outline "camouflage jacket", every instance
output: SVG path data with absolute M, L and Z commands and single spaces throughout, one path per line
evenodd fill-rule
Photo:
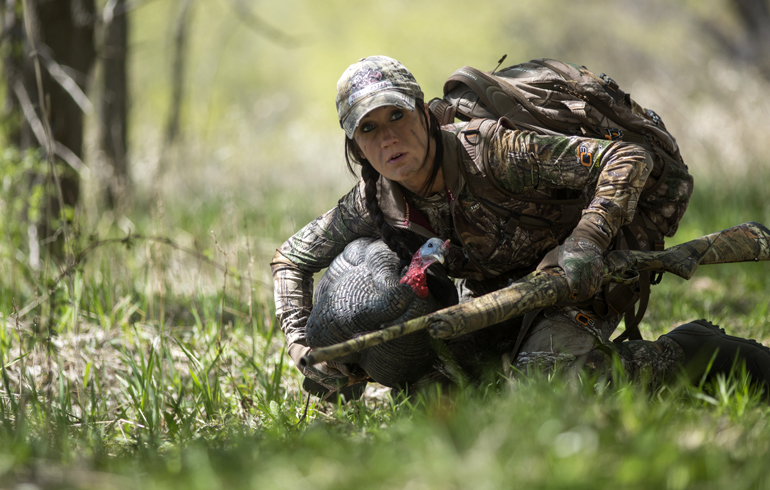
M 567 238 L 580 219 L 589 220 L 612 237 L 634 217 L 638 199 L 653 166 L 652 158 L 641 147 L 623 142 L 576 137 L 546 136 L 524 131 L 507 130 L 488 120 L 477 130 L 467 131 L 467 122 L 443 127 L 444 154 L 442 168 L 449 213 L 422 213 L 397 183 L 381 178 L 378 183 L 378 201 L 386 220 L 394 227 L 425 239 L 440 234 L 442 239 L 452 239 L 452 244 L 446 266 L 449 275 L 457 278 L 484 279 L 503 275 L 516 278 L 532 271 L 546 253 Z M 305 343 L 304 328 L 312 306 L 313 274 L 323 269 L 354 239 L 364 236 L 379 236 L 365 205 L 364 182 L 360 181 L 335 207 L 300 230 L 279 248 L 272 262 L 277 317 L 288 343 Z M 437 222 L 442 215 L 447 222 Z

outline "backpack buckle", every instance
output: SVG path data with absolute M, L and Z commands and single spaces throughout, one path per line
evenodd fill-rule
M 645 109 L 645 113 L 652 121 L 656 126 L 661 126 L 662 121 L 659 115 L 652 110 L 648 109 Z
M 481 133 L 480 130 L 466 130 L 461 132 L 462 133 L 466 141 L 470 144 L 474 146 L 478 145 Z
M 606 74 L 602 73 L 600 77 L 606 84 L 607 88 L 613 92 L 617 92 L 619 86 L 617 82 Z
M 611 141 L 623 140 L 624 133 L 621 129 L 615 128 L 603 128 L 604 133 L 604 138 Z

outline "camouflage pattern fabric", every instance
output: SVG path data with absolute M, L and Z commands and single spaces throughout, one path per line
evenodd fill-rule
M 490 154 L 490 167 L 499 183 L 510 192 L 532 198 L 553 197 L 557 189 L 574 189 L 587 203 L 584 213 L 595 213 L 598 219 L 604 219 L 603 226 L 610 236 L 614 236 L 622 224 L 630 222 L 636 210 L 638 199 L 653 166 L 652 158 L 637 145 L 585 138 L 544 136 L 533 133 L 510 131 L 499 131 L 494 134 L 492 142 L 493 150 Z
M 652 166 L 650 156 L 640 148 L 631 144 L 577 137 L 547 136 L 527 132 L 504 130 L 489 131 L 482 142 L 490 164 L 490 175 L 474 163 L 460 141 L 464 124 L 454 124 L 443 131 L 444 159 L 441 163 L 448 199 L 419 203 L 410 202 L 397 184 L 381 178 L 378 184 L 378 199 L 385 218 L 392 226 L 423 240 L 436 234 L 443 239 L 453 239 L 446 266 L 451 277 L 481 280 L 499 276 L 516 280 L 534 269 L 543 256 L 566 238 L 580 219 L 563 220 L 561 207 L 546 203 L 510 198 L 503 205 L 508 213 L 522 219 L 514 222 L 494 211 L 484 186 L 495 186 L 527 199 L 557 198 L 565 192 L 584 202 L 583 219 L 589 219 L 611 236 L 633 219 L 639 195 Z M 312 306 L 313 274 L 324 268 L 354 239 L 364 236 L 379 236 L 364 203 L 364 185 L 362 180 L 333 209 L 304 227 L 281 246 L 271 263 L 275 285 L 276 316 L 289 344 L 304 340 L 304 328 Z M 426 210 L 432 206 L 449 206 L 449 212 Z
M 645 383 L 649 389 L 655 390 L 664 384 L 670 382 L 681 373 L 685 358 L 685 354 L 681 346 L 671 339 L 665 336 L 661 336 L 656 341 L 634 340 L 613 344 L 616 348 L 624 370 L 635 380 Z M 605 354 L 604 368 L 606 373 L 608 368 L 606 361 L 607 357 Z
M 503 361 L 522 373 L 535 368 L 540 371 L 557 369 L 586 369 L 594 375 L 610 375 L 615 357 L 619 359 L 626 373 L 633 378 L 643 382 L 653 389 L 673 379 L 678 373 L 684 359 L 684 352 L 676 342 L 664 336 L 655 341 L 636 340 L 614 343 L 608 339 L 620 321 L 620 316 L 604 319 L 599 318 L 590 310 L 572 307 L 546 309 L 535 321 L 515 360 L 505 356 Z
M 478 151 L 488 158 L 472 159 L 457 142 L 464 137 L 462 124 L 452 126 L 457 135 L 452 145 L 462 161 L 464 186 L 456 191 L 452 203 L 456 233 L 466 257 L 479 272 L 473 271 L 465 263 L 463 272 L 457 277 L 488 278 L 514 270 L 531 271 L 545 254 L 567 238 L 581 219 L 592 221 L 595 227 L 604 230 L 608 237 L 614 236 L 620 227 L 633 219 L 640 193 L 653 166 L 650 156 L 639 147 L 630 144 L 576 137 L 546 136 L 533 133 L 498 129 L 492 120 L 481 125 L 482 140 L 477 145 Z M 575 216 L 565 216 L 565 208 L 556 202 L 566 197 L 580 204 Z
M 404 189 L 404 193 L 413 206 L 428 222 L 437 236 L 460 243 L 454 233 L 448 195 L 446 189 L 428 197 L 423 197 Z
M 475 118 L 506 119 L 506 124 L 543 128 L 543 134 L 553 131 L 557 133 L 623 141 L 639 144 L 654 157 L 653 171 L 645 186 L 642 205 L 649 218 L 664 236 L 673 236 L 685 211 L 693 190 L 693 178 L 688 173 L 675 140 L 658 114 L 642 107 L 620 88 L 616 82 L 603 74 L 598 76 L 583 66 L 547 59 L 537 59 L 488 73 L 467 66 L 455 71 L 445 83 L 443 99 L 433 99 L 428 103 L 441 122 L 457 119 L 470 120 Z
M 328 266 L 334 258 L 342 252 L 347 244 L 361 236 L 379 236 L 364 206 L 363 187 L 357 186 L 339 201 L 337 206 L 304 227 L 279 248 L 271 263 L 274 281 L 274 293 L 277 319 L 290 347 L 294 344 L 307 345 L 305 337 L 305 326 L 313 305 L 313 291 L 314 287 L 313 274 Z M 296 365 L 305 375 L 329 389 L 336 389 L 347 382 L 347 377 L 335 369 L 327 369 L 323 366 L 302 368 Z
M 274 293 L 276 304 L 276 313 L 282 329 L 289 343 L 294 343 L 305 338 L 304 328 L 312 306 L 313 282 L 313 274 L 328 266 L 336 256 L 342 252 L 347 244 L 362 236 L 375 237 L 379 235 L 373 224 L 365 207 L 362 186 L 357 186 L 339 201 L 337 206 L 304 227 L 283 244 L 278 250 L 271 263 L 274 280 Z

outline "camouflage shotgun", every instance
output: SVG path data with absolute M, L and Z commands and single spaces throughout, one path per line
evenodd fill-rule
M 570 292 L 563 270 L 556 268 L 543 271 L 536 271 L 507 287 L 474 299 L 442 310 L 326 347 L 315 349 L 300 361 L 304 367 L 340 357 L 427 328 L 433 337 L 445 339 L 454 337 L 492 325 L 537 309 L 570 302 Z M 757 222 L 749 222 L 657 252 L 630 251 L 626 250 L 608 252 L 604 259 L 604 283 L 631 283 L 638 280 L 640 271 L 669 272 L 689 280 L 700 264 L 715 264 L 770 260 L 770 230 Z

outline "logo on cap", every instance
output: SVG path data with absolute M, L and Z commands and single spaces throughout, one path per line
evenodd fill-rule
M 374 71 L 366 69 L 368 70 L 362 70 L 356 73 L 351 80 L 351 94 L 348 98 L 348 105 L 352 105 L 356 100 L 365 95 L 378 90 L 392 87 L 393 85 L 390 81 L 386 80 L 382 81 L 383 75 L 380 71 Z

